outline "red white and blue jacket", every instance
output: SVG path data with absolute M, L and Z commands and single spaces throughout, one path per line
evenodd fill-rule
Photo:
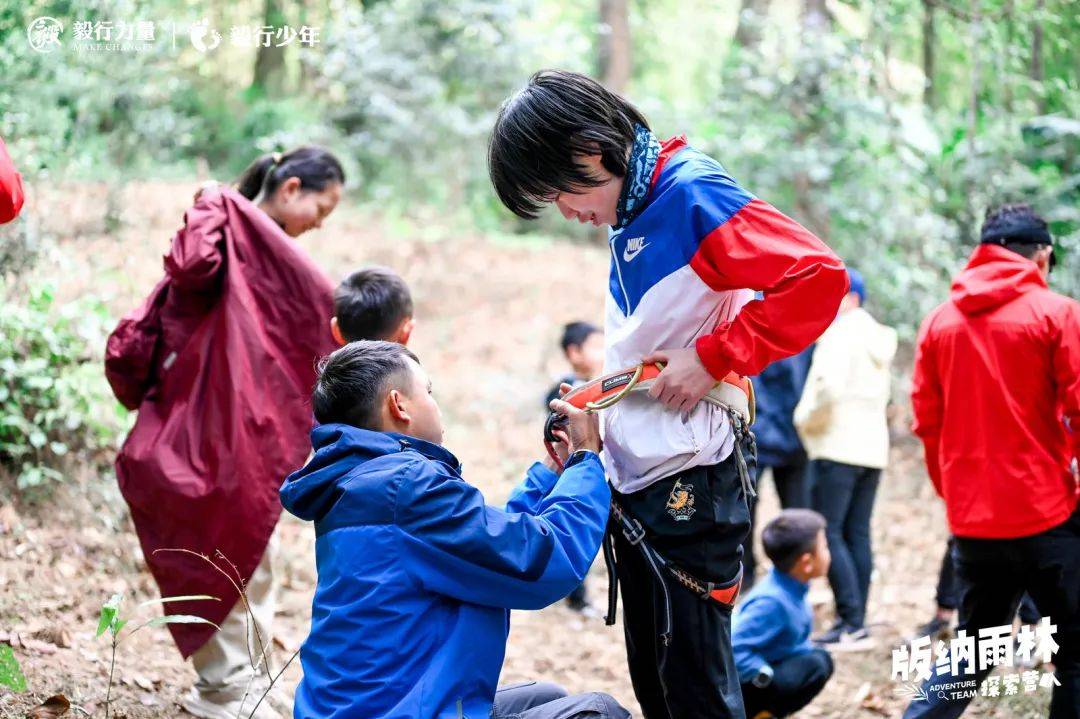
M 818 338 L 835 317 L 849 283 L 843 263 L 821 240 L 782 213 L 738 186 L 717 161 L 688 146 L 683 136 L 664 142 L 645 207 L 629 223 L 609 235 L 612 260 L 606 310 L 606 373 L 634 365 L 653 351 L 694 346 L 711 375 L 720 379 L 732 370 L 743 375 L 757 374 L 772 361 L 800 352 Z M 687 415 L 669 410 L 642 392 L 629 396 L 603 414 L 605 466 L 617 491 L 632 492 L 689 467 L 719 463 L 731 453 L 734 439 L 727 414 L 712 404 L 700 403 Z

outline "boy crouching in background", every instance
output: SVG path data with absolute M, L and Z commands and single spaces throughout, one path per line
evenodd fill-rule
M 598 455 L 598 420 L 556 400 L 552 407 L 570 418 L 564 445 L 568 454 L 561 474 L 534 463 L 504 509 L 486 504 L 480 491 L 463 480 L 458 460 L 444 447 L 441 415 L 424 368 L 404 345 L 383 341 L 361 341 L 345 345 L 323 361 L 312 400 L 317 426 L 311 434 L 315 453 L 306 466 L 288 477 L 280 492 L 283 506 L 298 517 L 315 522 L 318 579 L 313 602 L 311 631 L 300 652 L 304 675 L 295 695 L 295 715 L 304 719 L 342 719 L 390 717 L 520 717 L 524 719 L 567 719 L 580 716 L 626 718 L 629 714 L 604 693 L 569 696 L 549 685 L 531 683 L 496 692 L 509 629 L 509 609 L 539 609 L 561 598 L 580 582 L 598 549 L 605 530 L 610 496 Z
M 335 315 L 331 320 L 331 333 L 340 346 L 358 340 L 383 340 L 407 345 L 415 326 L 413 300 L 407 284 L 397 273 L 387 267 L 371 266 L 353 272 L 341 282 L 334 292 L 334 305 Z
M 810 642 L 812 613 L 806 598 L 809 579 L 826 575 L 831 561 L 825 534 L 825 520 L 816 512 L 804 509 L 789 509 L 783 511 L 764 528 L 762 539 L 765 553 L 774 565 L 765 578 L 758 582 L 734 613 L 732 642 L 748 719 L 788 716 L 808 704 L 822 689 L 833 672 L 833 664 L 830 655 Z

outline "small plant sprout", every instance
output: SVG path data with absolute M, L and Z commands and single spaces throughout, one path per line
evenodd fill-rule
M 218 572 L 227 578 L 237 592 L 239 601 L 244 610 L 247 641 L 245 642 L 252 671 L 236 718 L 254 717 L 257 710 L 270 694 L 278 680 L 299 654 L 300 650 L 296 650 L 275 673 L 270 663 L 272 648 L 263 636 L 248 599 L 245 582 L 235 564 L 218 550 L 214 559 L 204 554 L 187 549 L 165 548 L 154 552 L 173 552 L 189 555 L 209 564 Z M 250 710 L 246 708 L 247 699 L 252 695 L 252 686 L 256 677 L 265 672 L 268 682 Z M 258 656 L 252 653 L 252 638 L 257 646 Z M 178 599 L 189 599 L 192 597 L 182 597 Z M 175 601 L 175 599 L 160 601 Z
M 117 649 L 120 643 L 145 628 L 173 624 L 208 624 L 217 628 L 216 624 L 198 616 L 181 614 L 156 616 L 141 623 L 123 635 L 121 633 L 129 623 L 130 619 L 121 617 L 120 608 L 123 598 L 122 594 L 117 593 L 102 605 L 96 635 L 100 637 L 109 631 L 111 643 L 111 653 L 107 691 L 105 701 L 106 719 L 111 715 L 111 690 L 114 682 L 115 662 Z M 216 597 L 205 595 L 184 595 L 147 600 L 139 604 L 135 611 L 151 605 L 157 605 L 171 602 L 205 600 L 218 601 Z

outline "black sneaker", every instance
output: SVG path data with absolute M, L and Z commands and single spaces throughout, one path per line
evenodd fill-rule
M 952 634 L 952 629 L 950 620 L 942 619 L 936 616 L 931 620 L 915 629 L 913 635 L 912 640 L 924 637 L 929 637 L 933 640 L 949 638 Z
M 854 652 L 868 650 L 874 648 L 875 644 L 868 631 L 865 627 L 853 627 L 844 623 L 840 623 L 813 640 L 816 644 L 832 652 Z
M 830 629 L 817 636 L 812 638 L 812 641 L 817 644 L 823 646 L 834 644 L 838 642 L 845 629 L 845 623 L 839 622 Z

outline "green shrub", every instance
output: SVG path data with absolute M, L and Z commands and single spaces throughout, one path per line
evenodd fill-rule
M 34 287 L 22 298 L 8 296 L 0 307 L 0 466 L 16 479 L 16 487 L 21 490 L 64 478 L 62 472 L 68 458 L 90 463 L 104 461 L 104 450 L 113 447 L 129 426 L 127 413 L 114 399 L 103 374 L 102 355 L 110 319 L 103 303 L 91 298 L 57 306 L 51 286 Z

